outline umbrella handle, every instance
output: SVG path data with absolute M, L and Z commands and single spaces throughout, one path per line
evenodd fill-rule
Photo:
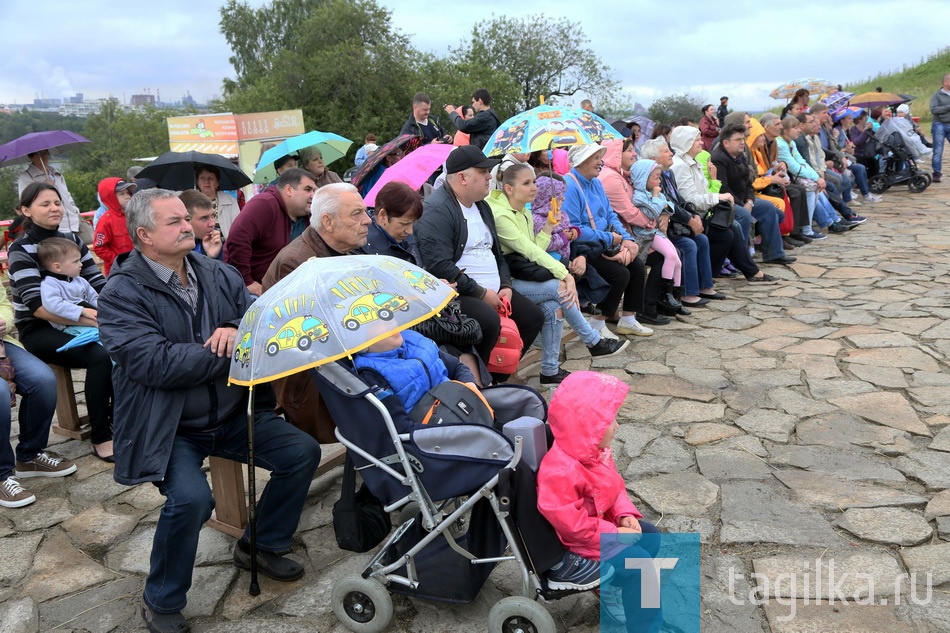
M 254 442 L 254 397 L 253 384 L 249 388 L 247 420 L 247 432 L 248 440 L 247 463 L 248 489 L 249 494 L 248 515 L 249 537 L 250 569 L 251 576 L 249 590 L 250 596 L 256 596 L 260 594 L 260 588 L 258 580 L 256 518 L 256 488 Z

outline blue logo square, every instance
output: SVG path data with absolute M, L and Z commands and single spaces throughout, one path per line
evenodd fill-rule
M 665 622 L 667 628 L 685 633 L 700 633 L 700 535 L 696 533 L 663 533 L 646 531 L 641 534 L 601 534 L 601 609 L 601 629 L 657 633 Z M 624 621 L 631 623 L 625 628 L 620 624 Z

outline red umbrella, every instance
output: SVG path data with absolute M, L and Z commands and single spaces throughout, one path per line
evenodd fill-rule
M 455 146 L 439 143 L 430 143 L 419 148 L 407 155 L 394 165 L 388 168 L 378 180 L 364 199 L 367 206 L 371 207 L 375 206 L 376 197 L 381 188 L 389 182 L 394 181 L 404 182 L 414 189 L 421 187 L 436 170 L 444 163 Z

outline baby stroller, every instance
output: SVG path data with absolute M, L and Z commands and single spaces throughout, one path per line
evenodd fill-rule
M 881 172 L 869 179 L 869 187 L 872 193 L 881 194 L 895 184 L 906 182 L 910 192 L 915 193 L 923 192 L 931 183 L 931 176 L 918 168 L 916 163 L 899 132 L 893 132 L 883 138 L 878 138 L 870 131 L 865 153 L 866 156 L 879 155 L 883 157 L 884 166 Z
M 560 561 L 564 550 L 550 524 L 538 513 L 535 477 L 527 462 L 536 462 L 547 446 L 543 433 L 512 441 L 496 428 L 478 424 L 419 425 L 411 421 L 398 398 L 368 377 L 357 375 L 341 361 L 318 367 L 311 372 L 337 426 L 336 433 L 362 477 L 365 485 L 382 503 L 386 512 L 402 509 L 400 519 L 404 518 L 359 574 L 337 580 L 331 595 L 333 611 L 348 630 L 363 632 L 381 632 L 393 619 L 392 593 L 447 602 L 466 603 L 473 601 L 497 563 L 516 560 L 522 575 L 523 595 L 503 598 L 491 608 L 488 630 L 494 632 L 533 631 L 537 633 L 555 633 L 554 618 L 536 598 L 555 599 L 578 592 L 549 589 L 543 573 Z M 538 393 L 524 386 L 504 385 L 482 391 L 494 410 L 496 421 L 531 418 L 546 419 L 547 405 Z M 545 427 L 534 420 L 535 432 Z M 522 461 L 524 446 L 530 459 Z

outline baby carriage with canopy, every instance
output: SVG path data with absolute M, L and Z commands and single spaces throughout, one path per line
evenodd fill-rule
M 332 607 L 339 620 L 351 631 L 378 632 L 386 628 L 393 617 L 392 593 L 452 603 L 471 603 L 498 562 L 516 561 L 521 571 L 523 595 L 504 598 L 491 608 L 488 631 L 498 632 L 528 631 L 554 633 L 554 618 L 536 598 L 555 599 L 578 592 L 574 590 L 550 590 L 544 573 L 560 561 L 564 551 L 551 525 L 538 513 L 535 474 L 522 458 L 526 444 L 531 456 L 538 441 L 524 441 L 520 435 L 511 440 L 498 430 L 505 420 L 546 419 L 546 402 L 535 390 L 513 384 L 486 388 L 483 393 L 494 411 L 496 428 L 479 424 L 421 425 L 411 421 L 398 398 L 378 383 L 373 373 L 358 375 L 343 360 L 310 370 L 337 426 L 336 433 L 367 487 L 389 513 L 400 508 L 403 521 L 389 536 L 359 574 L 337 580 L 332 591 Z M 546 448 L 545 439 L 541 439 L 541 455 Z
M 906 182 L 910 192 L 915 193 L 923 192 L 931 183 L 931 176 L 919 168 L 900 133 L 894 132 L 878 137 L 871 131 L 865 151 L 866 156 L 880 155 L 883 163 L 881 172 L 870 178 L 868 184 L 872 193 L 881 194 L 894 185 Z

